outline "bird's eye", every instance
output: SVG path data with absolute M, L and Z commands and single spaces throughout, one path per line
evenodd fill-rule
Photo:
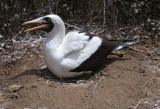
M 51 20 L 51 18 L 46 19 L 50 22 Z

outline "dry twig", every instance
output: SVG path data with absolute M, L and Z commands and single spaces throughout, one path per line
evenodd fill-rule
M 142 101 L 140 100 L 136 106 L 135 105 L 134 109 L 138 109 L 137 108 Z
M 111 105 L 105 97 L 102 98 L 107 102 L 107 104 L 111 106 Z
M 102 0 L 104 1 L 104 5 L 103 14 L 104 18 L 103 19 L 103 26 L 105 26 L 106 22 L 105 15 L 106 17 L 106 11 L 105 13 L 106 5 L 106 0 Z
M 38 95 L 42 101 L 42 97 L 39 93 Z
M 50 14 L 54 13 L 52 12 L 53 10 L 52 4 L 51 0 L 48 0 L 49 7 L 50 13 Z
M 99 83 L 103 78 L 101 78 L 94 86 L 93 90 L 92 91 L 92 95 L 93 95 Z
M 13 47 L 14 49 L 14 47 L 11 35 L 10 36 L 10 31 L 9 27 L 7 14 L 5 4 L 4 0 L 3 2 L 3 8 L 5 20 L 7 27 L 7 35 L 9 38 Z M 1 2 L 1 4 L 2 4 L 2 3 Z

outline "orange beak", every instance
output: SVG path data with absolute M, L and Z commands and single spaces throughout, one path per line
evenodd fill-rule
M 43 23 L 47 23 L 44 19 L 43 21 L 43 17 L 42 17 L 29 21 L 24 22 L 22 25 L 29 24 L 38 23 L 42 24 Z M 28 29 L 23 32 L 35 31 L 33 30 L 35 30 L 48 28 L 48 25 L 44 24 L 44 25 L 39 26 Z

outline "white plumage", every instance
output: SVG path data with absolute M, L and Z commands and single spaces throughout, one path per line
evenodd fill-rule
M 89 36 L 86 36 L 85 33 L 78 33 L 78 31 L 76 31 L 70 32 L 65 35 L 65 27 L 63 22 L 59 16 L 55 15 L 49 15 L 45 17 L 49 17 L 51 18 L 53 23 L 54 23 L 54 27 L 52 31 L 48 33 L 47 38 L 43 45 L 43 49 L 44 59 L 46 64 L 50 71 L 54 73 L 57 76 L 61 78 L 72 77 L 78 76 L 83 74 L 83 72 L 70 72 L 70 70 L 74 69 L 77 67 L 84 61 L 88 58 L 97 50 L 101 43 L 102 42 L 100 38 L 98 37 L 94 37 L 93 39 L 89 40 Z
M 70 32 L 65 35 L 65 27 L 64 23 L 60 17 L 52 14 L 53 15 L 49 15 L 30 21 L 26 22 L 23 24 L 36 23 L 40 23 L 42 22 L 47 24 L 41 26 L 26 30 L 26 31 L 30 31 L 38 29 L 46 30 L 48 33 L 47 38 L 44 43 L 43 46 L 43 53 L 45 62 L 47 66 L 52 73 L 60 78 L 65 78 L 78 76 L 83 74 L 85 72 L 72 72 L 71 70 L 75 69 L 80 66 L 96 52 L 102 44 L 103 40 L 104 39 L 97 36 L 95 36 L 91 38 L 84 33 L 79 33 L 78 31 L 74 31 Z M 112 52 L 113 51 L 108 51 L 108 52 Z M 120 49 L 123 47 L 119 47 Z M 106 47 L 109 46 L 108 44 Z M 115 48 L 111 49 L 113 50 Z M 114 50 L 115 51 L 119 49 Z M 107 53 L 106 57 L 108 55 Z

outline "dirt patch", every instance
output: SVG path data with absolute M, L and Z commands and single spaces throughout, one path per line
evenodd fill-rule
M 84 75 L 80 77 L 71 79 L 59 79 L 54 76 L 46 69 L 41 53 L 34 53 L 33 51 L 29 54 L 25 54 L 22 58 L 12 63 L 2 63 L 0 67 L 1 68 L 0 83 L 0 108 L 13 109 L 21 109 L 25 108 L 36 109 L 54 109 L 52 108 L 69 109 L 73 108 L 76 109 L 88 108 L 117 109 L 133 109 L 131 108 L 140 109 L 145 109 L 156 108 L 160 107 L 160 67 L 159 63 L 160 61 L 156 51 L 160 49 L 145 42 L 144 44 L 138 44 L 127 49 L 118 52 L 125 55 L 121 58 L 114 56 L 109 56 L 108 59 L 112 62 L 102 70 L 92 75 Z M 14 92 L 8 89 L 10 85 L 14 85 L 14 84 L 23 86 L 24 87 Z

